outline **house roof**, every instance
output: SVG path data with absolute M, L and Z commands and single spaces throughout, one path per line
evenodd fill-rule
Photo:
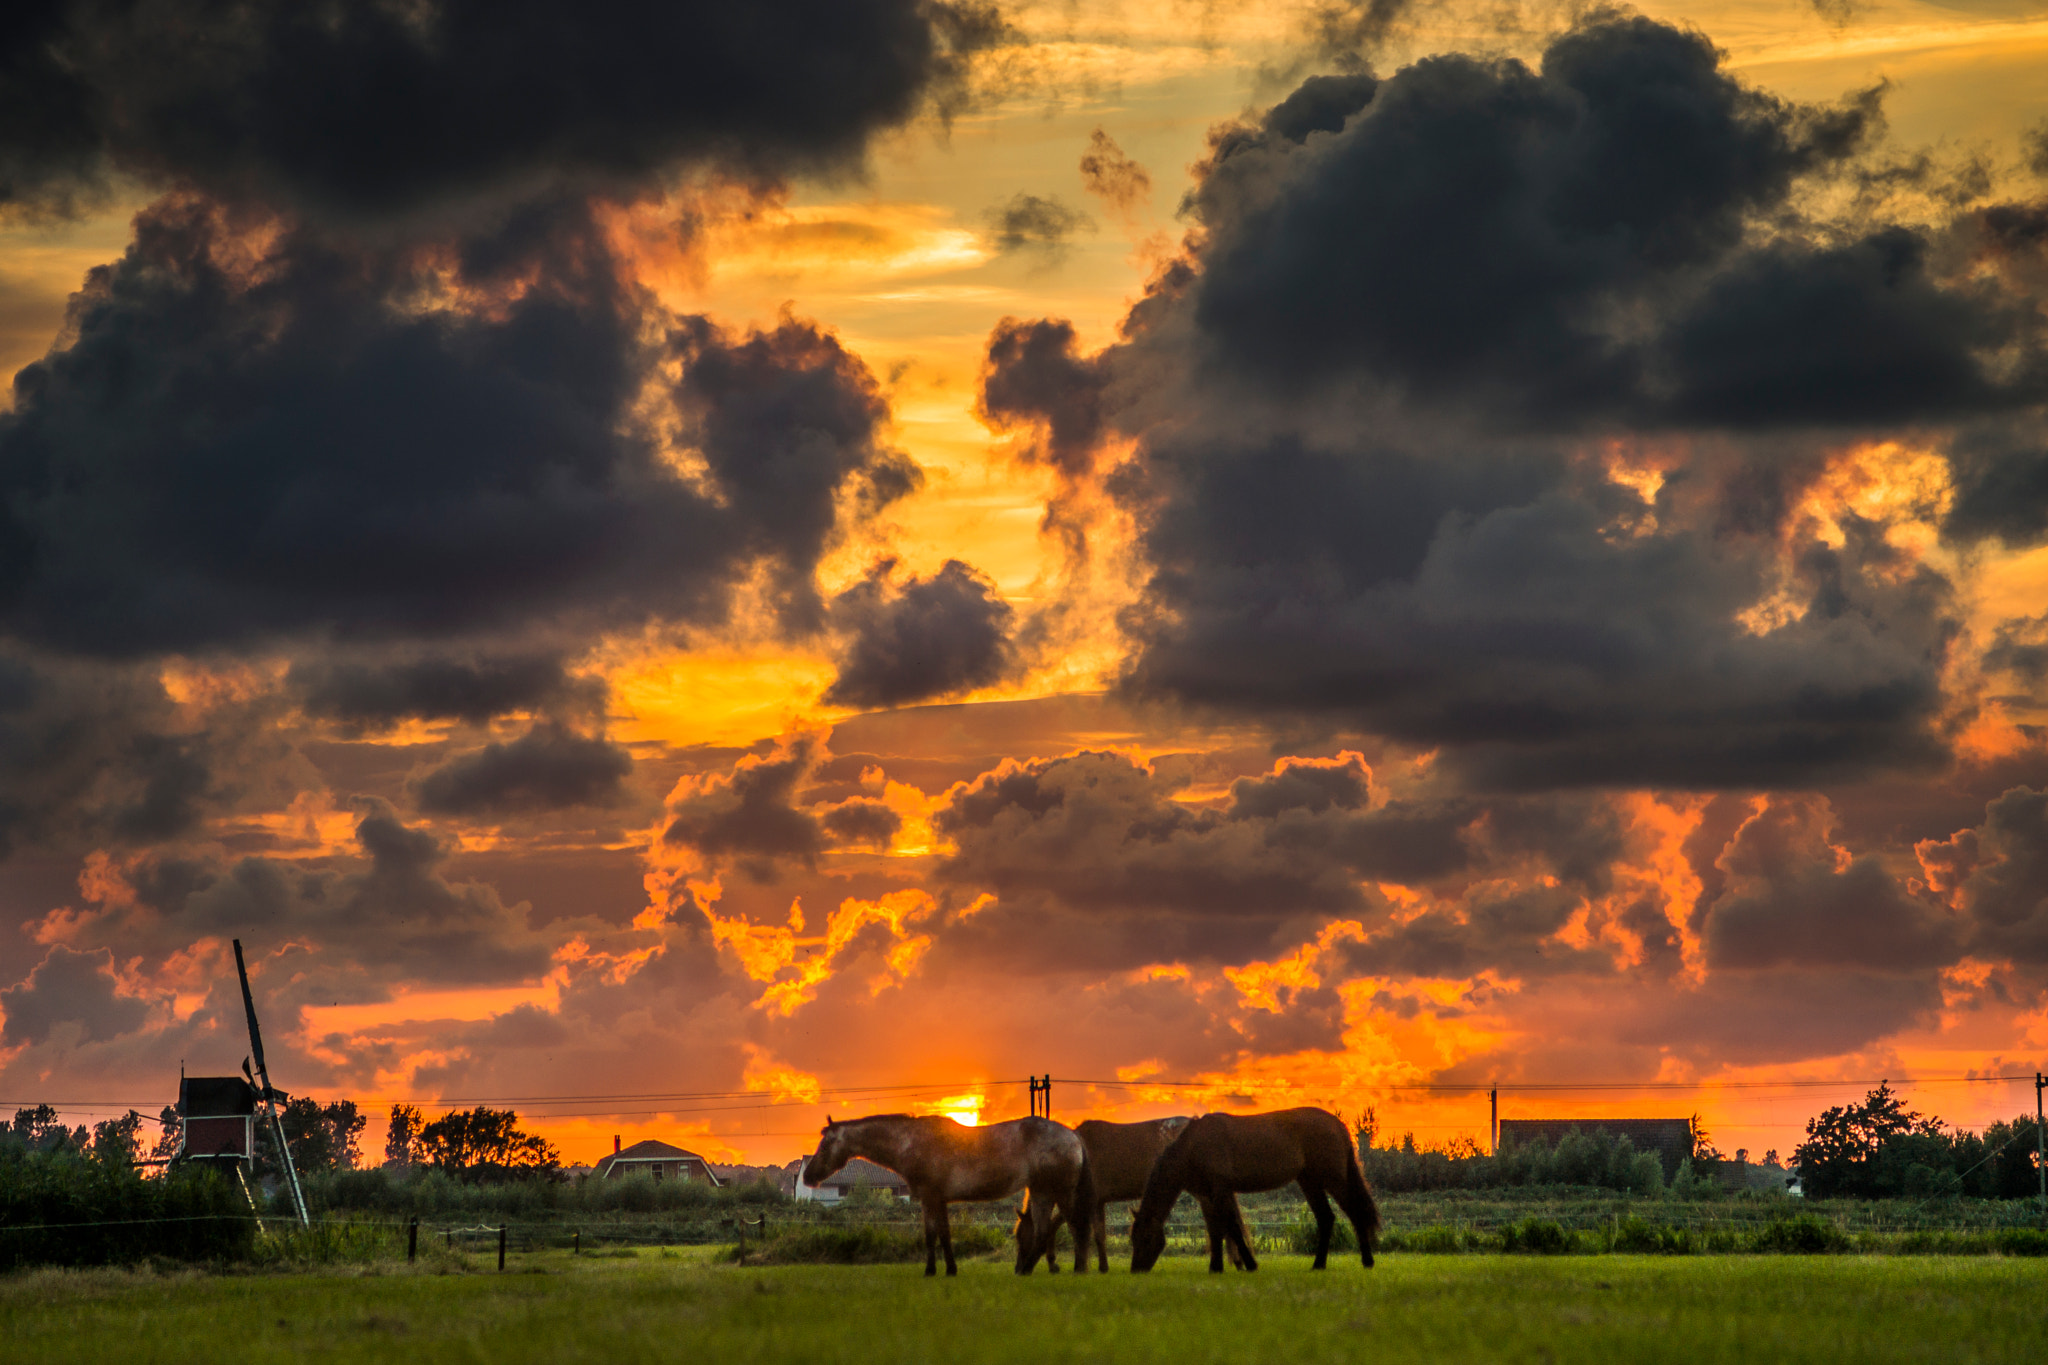
M 256 1111 L 259 1096 L 255 1088 L 240 1076 L 216 1077 L 184 1076 L 180 1082 L 179 1111 L 184 1117 L 232 1117 L 253 1115 Z
M 723 1183 L 707 1161 L 697 1154 L 658 1140 L 648 1139 L 636 1143 L 618 1152 L 606 1155 L 595 1164 L 595 1173 L 602 1177 L 617 1163 L 694 1163 L 701 1169 L 708 1180 L 714 1185 Z
M 900 1174 L 856 1156 L 845 1168 L 820 1182 L 814 1188 L 831 1186 L 844 1188 L 861 1187 L 908 1188 L 907 1182 Z

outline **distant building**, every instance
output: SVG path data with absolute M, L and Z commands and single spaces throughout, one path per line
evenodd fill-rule
M 898 1199 L 908 1199 L 910 1195 L 907 1181 L 899 1174 L 861 1158 L 854 1158 L 848 1165 L 816 1186 L 805 1183 L 802 1174 L 802 1164 L 798 1168 L 794 1194 L 798 1200 L 835 1204 L 861 1189 L 879 1189 Z
M 699 1155 L 657 1140 L 644 1140 L 624 1149 L 619 1146 L 619 1137 L 614 1138 L 614 1153 L 601 1159 L 594 1168 L 593 1177 L 599 1179 L 623 1178 L 638 1174 L 648 1174 L 655 1180 L 693 1180 L 716 1187 L 724 1184 L 707 1162 Z
M 1575 1130 L 1588 1135 L 1626 1136 L 1637 1150 L 1657 1153 L 1667 1182 L 1676 1176 L 1680 1163 L 1690 1157 L 1694 1149 L 1694 1135 L 1691 1120 L 1686 1118 L 1585 1118 L 1551 1119 L 1499 1119 L 1498 1143 L 1501 1148 L 1535 1144 L 1552 1145 Z

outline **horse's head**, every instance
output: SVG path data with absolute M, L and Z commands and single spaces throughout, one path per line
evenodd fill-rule
M 805 1159 L 799 1176 L 805 1184 L 813 1186 L 839 1172 L 856 1154 L 848 1124 L 831 1122 L 828 1115 L 828 1121 L 822 1130 L 819 1144 L 815 1152 Z
M 1165 1218 L 1143 1218 L 1133 1223 L 1130 1233 L 1133 1272 L 1146 1272 L 1152 1269 L 1164 1251 L 1166 1241 Z

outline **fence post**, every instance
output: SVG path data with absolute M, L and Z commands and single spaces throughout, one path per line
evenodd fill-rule
M 505 1269 L 507 1237 L 507 1226 L 501 1224 L 498 1230 L 498 1268 L 501 1272 Z
M 416 1261 L 419 1224 L 418 1217 L 413 1217 L 408 1223 L 407 1252 L 407 1259 L 409 1263 Z

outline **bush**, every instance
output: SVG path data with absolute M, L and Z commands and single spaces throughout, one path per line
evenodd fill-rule
M 1313 1218 L 1304 1210 L 1301 1216 L 1285 1230 L 1283 1240 L 1289 1250 L 1299 1254 L 1314 1255 L 1317 1248 L 1317 1229 Z M 1335 1217 L 1329 1249 L 1333 1253 L 1341 1251 L 1355 1254 L 1358 1250 L 1356 1234 L 1348 1219 L 1340 1214 Z
M 864 1264 L 922 1262 L 926 1254 L 922 1231 L 871 1226 L 851 1227 L 817 1227 L 791 1230 L 774 1236 L 748 1255 L 764 1264 Z M 967 1224 L 953 1227 L 951 1240 L 956 1259 L 1004 1251 L 1011 1240 L 1003 1229 L 990 1224 Z
M 256 1225 L 241 1191 L 215 1171 L 188 1166 L 147 1181 L 124 1161 L 102 1160 L 72 1151 L 35 1152 L 0 1147 L 0 1270 L 35 1265 L 81 1266 L 136 1263 L 155 1257 L 189 1261 L 228 1261 L 249 1256 Z
M 1637 1254 L 1690 1254 L 1695 1248 L 1690 1230 L 1661 1225 L 1654 1225 L 1638 1217 L 1631 1216 L 1617 1220 L 1613 1228 L 1610 1249 L 1615 1252 Z
M 1555 1221 L 1532 1216 L 1506 1226 L 1501 1231 L 1502 1250 L 1511 1253 L 1547 1254 L 1567 1254 L 1578 1250 L 1578 1236 Z
M 2048 1230 L 2029 1228 L 2007 1228 L 1996 1234 L 1994 1244 L 2001 1254 L 2011 1256 L 2048 1256 Z
M 1450 1254 L 1483 1248 L 1483 1239 L 1480 1235 L 1442 1224 L 1434 1224 L 1415 1229 L 1388 1231 L 1380 1237 L 1376 1248 L 1382 1252 L 1412 1252 L 1420 1254 Z M 1312 1242 L 1306 1250 L 1313 1251 Z
M 1851 1242 L 1845 1233 L 1828 1220 L 1810 1213 L 1775 1222 L 1755 1232 L 1751 1240 L 1751 1249 L 1758 1252 L 1793 1254 L 1823 1254 L 1847 1250 Z

